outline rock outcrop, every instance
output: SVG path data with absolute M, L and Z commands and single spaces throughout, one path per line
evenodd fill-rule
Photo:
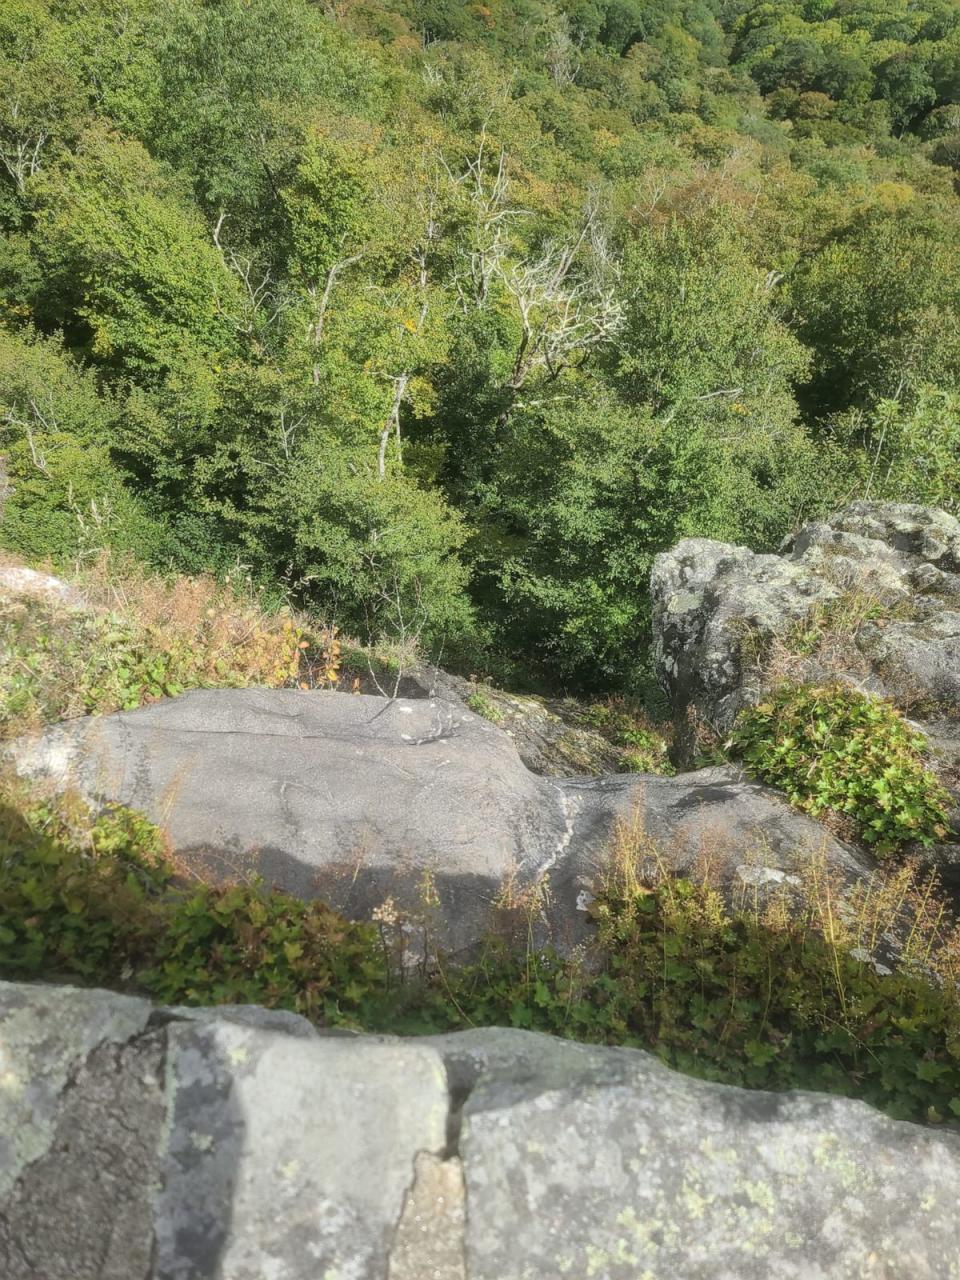
M 832 627 L 843 632 L 842 644 L 810 647 L 806 661 L 794 661 L 792 671 L 799 679 L 846 679 L 865 689 L 890 696 L 909 712 L 931 719 L 955 718 L 960 704 L 960 522 L 943 512 L 913 505 L 855 502 L 828 520 L 808 524 L 776 555 L 756 554 L 743 547 L 691 538 L 657 557 L 651 576 L 656 671 L 681 724 L 692 710 L 721 733 L 729 728 L 742 706 L 758 697 L 764 679 L 764 660 L 777 642 L 789 648 L 798 628 L 819 614 L 825 636 Z
M 640 1051 L 582 1046 L 514 1030 L 484 1030 L 420 1039 L 323 1035 L 257 1010 L 165 1010 L 134 998 L 98 991 L 0 984 L 0 1272 L 6 1280 L 311 1280 L 329 1276 L 352 1280 L 641 1280 L 770 1279 L 954 1280 L 960 1248 L 960 1135 L 887 1120 L 862 1103 L 801 1093 L 754 1093 L 679 1076 Z
M 848 876 L 859 874 L 866 864 L 813 820 L 792 810 L 774 791 L 747 780 L 734 768 L 713 768 L 678 777 L 627 775 L 574 779 L 544 778 L 528 771 L 507 734 L 458 703 L 426 698 L 391 700 L 363 695 L 250 690 L 200 690 L 132 712 L 68 722 L 11 748 L 19 772 L 81 789 L 91 800 L 129 804 L 164 826 L 179 857 L 219 879 L 255 873 L 299 896 L 323 898 L 353 917 L 368 916 L 391 897 L 404 915 L 416 917 L 426 873 L 432 878 L 440 898 L 441 941 L 455 951 L 471 946 L 490 928 L 491 908 L 506 886 L 521 890 L 541 881 L 549 887 L 543 925 L 556 945 L 570 946 L 584 937 L 589 889 L 608 860 L 618 822 L 630 822 L 658 843 L 664 860 L 677 870 L 690 870 L 705 852 L 728 879 L 754 863 L 786 871 L 813 849 Z
M 415 669 L 400 681 L 399 695 L 410 698 L 433 697 L 461 703 L 469 709 L 473 709 L 499 727 L 511 738 L 522 761 L 532 772 L 551 777 L 580 777 L 625 771 L 629 750 L 616 744 L 591 724 L 587 705 L 572 698 L 519 694 L 467 679 L 426 664 Z
M 0 564 L 0 595 L 12 598 L 32 597 L 67 606 L 80 607 L 83 603 L 82 596 L 76 588 L 54 576 L 21 566 Z

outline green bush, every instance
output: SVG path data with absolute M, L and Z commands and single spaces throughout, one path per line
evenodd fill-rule
M 124 985 L 171 1003 L 256 1003 L 293 1010 L 322 1023 L 357 1022 L 362 1013 L 369 1017 L 389 986 L 386 956 L 373 926 L 348 922 L 322 904 L 267 891 L 259 884 L 225 887 L 183 882 L 176 877 L 157 828 L 124 808 L 110 809 L 94 819 L 77 804 L 26 802 L 8 787 L 0 800 L 0 975 L 8 979 L 78 980 L 110 986 Z
M 7 789 L 0 797 L 0 972 L 7 978 L 75 979 L 111 984 L 130 975 L 147 961 L 159 936 L 154 903 L 165 891 L 170 879 L 158 831 L 142 819 L 124 810 L 111 810 L 93 821 L 77 806 L 25 800 Z
M 190 894 L 172 897 L 165 905 L 163 934 L 140 981 L 151 995 L 166 1002 L 200 1004 L 251 1003 L 293 1010 L 321 1024 L 357 1023 L 373 1018 L 390 984 L 387 955 L 373 926 L 348 921 L 320 902 L 300 900 L 255 884 L 220 888 L 203 885 Z
M 849 816 L 860 838 L 872 846 L 877 854 L 886 856 L 910 841 L 928 845 L 948 834 L 949 795 L 923 761 L 924 740 L 888 701 L 837 685 L 822 687 L 786 684 L 763 702 L 740 713 L 732 737 L 732 746 L 755 776 L 788 792 L 791 803 L 815 815 L 831 812 Z

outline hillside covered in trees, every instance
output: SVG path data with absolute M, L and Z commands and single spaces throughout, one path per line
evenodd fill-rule
M 649 569 L 656 552 L 691 534 L 773 549 L 797 524 L 857 496 L 960 506 L 960 4 L 955 0 L 328 0 L 5 0 L 0 18 L 0 542 L 18 554 L 57 563 L 107 546 L 160 568 L 246 573 L 362 638 L 416 639 L 451 663 L 518 682 L 638 690 L 648 673 Z

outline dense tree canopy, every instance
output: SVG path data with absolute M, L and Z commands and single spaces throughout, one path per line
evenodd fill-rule
M 647 577 L 653 555 L 681 535 L 706 535 L 771 548 L 801 520 L 853 495 L 960 504 L 960 4 L 957 0 L 484 0 L 94 0 L 7 0 L 0 20 L 0 540 L 21 553 L 60 560 L 109 542 L 161 566 L 222 568 L 241 562 L 257 580 L 283 583 L 331 621 L 365 635 L 418 640 L 473 669 L 577 686 L 639 687 L 647 666 Z

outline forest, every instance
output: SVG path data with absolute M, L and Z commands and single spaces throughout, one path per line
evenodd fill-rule
M 452 667 L 533 688 L 639 692 L 649 679 L 649 571 L 654 556 L 683 536 L 706 536 L 772 551 L 800 523 L 859 496 L 960 507 L 960 5 L 953 0 L 18 0 L 0 5 L 0 544 L 17 555 L 57 565 L 109 549 L 160 571 L 236 573 L 366 642 L 414 643 Z

